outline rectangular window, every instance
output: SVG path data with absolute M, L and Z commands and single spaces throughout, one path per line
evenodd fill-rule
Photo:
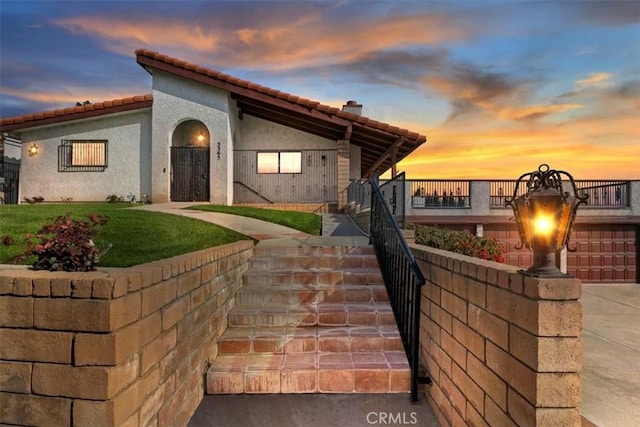
M 104 171 L 108 165 L 108 140 L 62 140 L 62 144 L 58 148 L 58 168 L 59 172 L 71 172 L 75 171 L 92 172 Z
M 287 173 L 301 173 L 302 156 L 302 152 L 257 152 L 257 172 L 266 174 Z

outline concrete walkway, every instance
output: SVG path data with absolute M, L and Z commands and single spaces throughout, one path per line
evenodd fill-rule
M 599 427 L 612 427 L 639 426 L 640 418 L 640 284 L 584 284 L 582 299 L 584 316 L 583 339 L 583 389 L 582 416 Z
M 179 203 L 174 202 L 168 203 L 141 205 L 130 209 L 136 209 L 178 215 L 206 221 L 233 230 L 257 240 L 262 240 L 287 237 L 300 238 L 310 236 L 307 234 L 291 228 L 257 219 L 231 214 L 184 209 L 184 208 L 199 204 L 192 202 L 183 202 Z

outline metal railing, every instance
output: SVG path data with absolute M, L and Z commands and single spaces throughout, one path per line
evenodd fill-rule
M 405 217 L 405 173 L 403 172 L 391 180 L 387 180 L 379 184 L 379 187 L 384 199 L 389 205 L 391 213 L 400 227 L 404 227 Z
M 470 208 L 470 180 L 410 180 L 411 204 L 412 208 Z
M 421 288 L 424 284 L 425 280 L 422 274 L 380 189 L 377 177 L 371 179 L 371 239 L 381 270 L 389 298 L 408 359 L 411 371 L 411 398 L 413 402 L 418 402 L 418 382 L 429 383 L 429 378 L 419 378 L 419 352 Z
M 352 204 L 354 209 L 358 212 L 366 210 L 370 208 L 371 198 L 371 186 L 368 179 L 356 179 L 351 181 L 347 189 L 347 203 Z
M 588 203 L 583 208 L 624 208 L 630 206 L 630 181 L 576 180 L 575 183 L 579 193 L 589 195 Z M 490 208 L 505 208 L 505 197 L 512 197 L 516 184 L 517 180 L 494 180 L 490 182 Z M 526 186 L 519 186 L 517 197 L 526 193 L 527 189 Z
M 494 180 L 490 182 L 490 208 L 506 208 L 505 201 L 506 197 L 512 197 L 516 186 L 517 180 Z M 518 192 L 517 196 L 523 196 L 526 192 L 526 186 L 518 186 Z
M 4 158 L 6 159 L 0 164 L 0 204 L 18 204 L 19 174 L 20 176 L 20 162 Z
M 622 208 L 630 206 L 630 181 L 612 181 L 590 180 L 576 180 L 575 183 L 580 194 L 588 194 L 587 204 L 583 207 L 602 208 Z

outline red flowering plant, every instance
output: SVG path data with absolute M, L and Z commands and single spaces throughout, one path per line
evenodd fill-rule
M 97 226 L 103 225 L 108 221 L 108 217 L 94 213 L 86 215 L 89 221 L 72 219 L 69 213 L 52 219 L 53 223 L 44 225 L 35 235 L 26 234 L 27 250 L 18 258 L 25 259 L 34 255 L 36 259 L 32 265 L 35 270 L 64 271 L 94 271 L 101 258 L 110 249 L 111 245 L 101 249 L 97 247 L 93 240 L 97 234 Z
M 407 228 L 414 229 L 416 243 L 465 255 L 498 262 L 505 263 L 505 252 L 503 247 L 493 239 L 476 236 L 467 231 L 456 231 L 434 226 L 427 226 L 415 224 L 409 224 Z

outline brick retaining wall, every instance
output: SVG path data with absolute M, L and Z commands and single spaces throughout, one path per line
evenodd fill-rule
M 0 423 L 38 425 L 108 426 L 185 425 L 201 401 L 204 392 L 206 368 L 217 354 L 217 340 L 227 327 L 227 314 L 232 306 L 253 248 L 253 242 L 243 241 L 125 269 L 110 269 L 104 272 L 80 273 L 59 273 L 13 269 L 0 271 Z
M 427 281 L 422 292 L 421 355 L 434 383 L 426 388 L 426 395 L 442 426 L 461 425 L 488 426 L 580 426 L 582 350 L 581 333 L 582 329 L 581 286 L 579 279 L 543 279 L 521 276 L 513 267 L 417 245 L 410 245 Z

